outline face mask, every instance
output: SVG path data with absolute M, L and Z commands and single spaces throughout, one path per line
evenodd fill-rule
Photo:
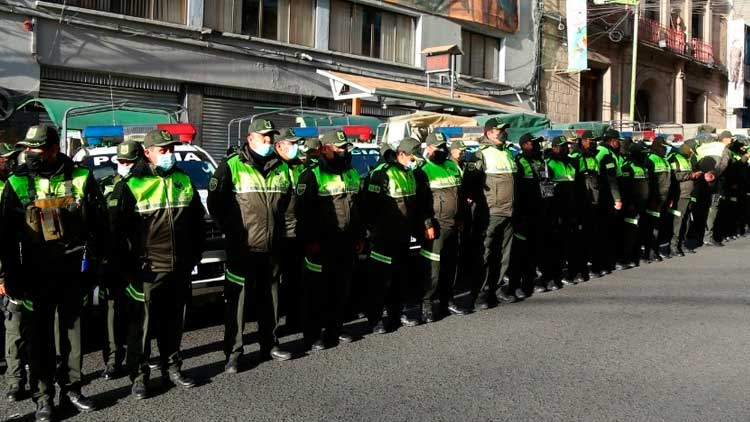
M 176 164 L 176 159 L 174 153 L 170 152 L 158 156 L 157 161 L 155 165 L 165 171 L 169 170 Z
M 262 157 L 266 157 L 270 156 L 273 151 L 273 145 L 264 143 L 257 147 L 251 147 L 252 151 Z
M 432 161 L 437 164 L 441 164 L 447 161 L 449 155 L 447 151 L 440 149 L 434 151 L 433 156 L 431 160 Z
M 44 163 L 43 158 L 41 153 L 37 152 L 27 151 L 25 154 L 25 162 L 28 167 L 31 171 L 38 171 L 42 169 Z
M 417 161 L 415 160 L 413 161 L 409 161 L 405 166 L 406 169 L 411 171 L 416 169 L 418 165 Z
M 296 159 L 299 153 L 299 146 L 296 144 L 294 144 L 289 147 L 287 151 L 287 155 L 290 160 Z
M 132 171 L 132 166 L 124 166 L 118 163 L 117 168 L 117 172 L 120 176 L 124 178 L 130 175 L 131 169 Z

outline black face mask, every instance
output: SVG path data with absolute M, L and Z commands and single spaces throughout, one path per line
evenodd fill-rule
M 27 151 L 25 154 L 25 162 L 29 169 L 33 172 L 37 172 L 43 169 L 44 165 L 44 160 L 42 154 L 38 152 Z
M 441 164 L 446 162 L 448 158 L 449 154 L 448 151 L 442 149 L 438 149 L 433 152 L 433 154 L 430 160 L 437 164 Z
M 342 151 L 344 152 L 339 152 L 335 153 L 333 159 L 328 163 L 332 168 L 339 171 L 342 171 L 346 169 L 351 165 L 352 157 L 351 152 L 347 151 Z

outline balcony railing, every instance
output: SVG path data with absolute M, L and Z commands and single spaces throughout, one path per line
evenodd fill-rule
M 663 27 L 659 22 L 645 18 L 641 18 L 639 22 L 639 39 L 644 42 L 667 49 L 677 54 L 690 56 L 697 61 L 708 64 L 714 64 L 713 50 L 711 44 L 697 38 L 688 39 L 684 31 L 676 29 Z
M 701 62 L 709 64 L 714 64 L 714 58 L 712 45 L 702 40 L 697 38 L 692 38 L 691 45 L 692 57 Z

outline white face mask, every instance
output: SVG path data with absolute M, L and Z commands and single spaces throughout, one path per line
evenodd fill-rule
M 121 164 L 117 163 L 117 172 L 122 178 L 129 176 L 133 166 L 125 166 Z

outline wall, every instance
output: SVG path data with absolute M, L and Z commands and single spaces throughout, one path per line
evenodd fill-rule
M 22 26 L 23 16 L 0 13 L 0 58 L 0 88 L 17 91 L 19 93 L 33 92 L 38 90 L 40 70 L 35 58 L 32 54 L 32 38 L 30 33 L 25 31 Z

